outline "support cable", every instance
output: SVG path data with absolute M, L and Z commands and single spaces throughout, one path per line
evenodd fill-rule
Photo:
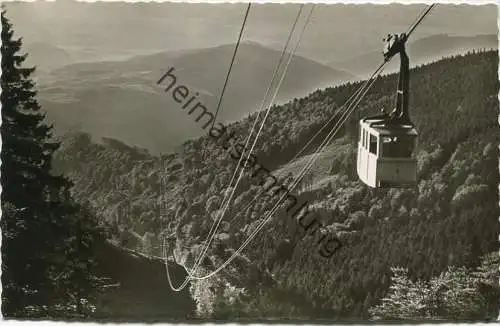
M 221 105 L 229 79 L 236 56 L 242 37 L 245 25 L 247 20 L 251 5 L 251 3 L 248 3 L 243 22 L 240 31 L 236 45 L 233 54 L 231 61 L 225 80 L 217 106 L 216 112 L 213 120 L 212 127 L 213 128 L 215 124 Z

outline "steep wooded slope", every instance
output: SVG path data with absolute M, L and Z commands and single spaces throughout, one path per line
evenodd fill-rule
M 355 175 L 356 125 L 359 117 L 392 105 L 397 75 L 390 75 L 379 79 L 335 142 L 324 151 L 312 172 L 294 193 L 303 201 L 307 200 L 321 216 L 322 222 L 344 242 L 344 247 L 327 261 L 317 254 L 314 237 L 303 237 L 301 229 L 281 210 L 243 253 L 246 258 L 229 271 L 232 282 L 258 295 L 246 299 L 246 313 L 251 316 L 296 317 L 314 313 L 317 317 L 342 318 L 366 318 L 370 307 L 378 303 L 388 290 L 391 266 L 406 266 L 412 277 L 428 278 L 441 272 L 449 265 L 474 267 L 479 264 L 480 256 L 497 249 L 498 221 L 498 126 L 496 121 L 498 109 L 497 51 L 458 56 L 414 69 L 411 75 L 411 110 L 420 135 L 417 149 L 420 182 L 417 189 L 372 190 L 360 183 Z M 145 251 L 158 252 L 158 236 L 161 231 L 176 232 L 178 252 L 189 265 L 208 231 L 219 207 L 222 193 L 230 178 L 236 162 L 213 138 L 204 137 L 184 143 L 183 152 L 164 156 L 166 170 L 161 172 L 160 159 L 113 142 L 102 145 L 93 144 L 86 135 L 75 135 L 68 138 L 58 155 L 57 169 L 72 176 L 76 183 L 75 192 L 78 197 L 87 199 L 103 218 L 113 222 L 117 230 L 131 229 L 139 235 L 150 232 L 154 235 L 150 245 L 139 244 Z M 360 84 L 356 83 L 317 91 L 304 98 L 273 108 L 257 148 L 259 162 L 279 176 L 291 176 L 306 158 L 288 162 Z M 233 204 L 226 213 L 224 226 L 208 254 L 216 266 L 239 247 L 257 222 L 272 205 L 270 200 L 258 200 L 253 206 L 245 207 L 261 188 L 248 175 L 242 179 Z M 252 116 L 229 127 L 243 139 L 253 120 Z M 256 276 L 271 277 L 273 286 L 261 291 Z M 160 175 L 167 175 L 166 191 L 160 192 Z M 162 205 L 167 206 L 160 216 Z

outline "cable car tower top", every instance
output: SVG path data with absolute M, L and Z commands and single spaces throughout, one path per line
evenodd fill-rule
M 398 36 L 397 34 L 387 36 L 385 40 L 387 44 L 384 50 L 384 61 L 389 61 L 394 55 L 399 54 L 400 58 L 400 66 L 399 79 L 397 93 L 396 106 L 389 116 L 390 122 L 398 124 L 410 125 L 413 126 L 409 114 L 409 59 L 405 49 L 405 45 L 407 38 L 406 34 L 404 32 Z
M 383 53 L 385 62 L 387 62 L 398 53 L 400 57 L 400 66 L 398 86 L 397 90 L 395 107 L 392 112 L 388 114 L 383 110 L 381 115 L 368 117 L 363 120 L 370 123 L 368 124 L 373 127 L 400 128 L 413 128 L 413 124 L 410 118 L 409 109 L 409 59 L 405 47 L 406 42 L 408 38 L 406 33 L 389 35 L 384 40 L 386 43 Z

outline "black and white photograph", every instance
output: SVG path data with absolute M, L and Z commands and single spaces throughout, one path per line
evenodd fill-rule
M 493 322 L 500 318 L 499 91 L 497 2 L 334 2 L 329 3 L 106 1 L 55 0 L 51 1 L 2 1 L 1 6 L 1 309 L 3 320 L 134 323 L 269 323 L 320 324 Z

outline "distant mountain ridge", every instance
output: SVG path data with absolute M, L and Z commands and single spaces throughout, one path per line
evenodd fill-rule
M 168 52 L 136 57 L 131 60 L 72 64 L 40 77 L 40 94 L 41 102 L 48 112 L 48 118 L 53 122 L 59 134 L 72 130 L 86 131 L 96 138 L 109 137 L 119 139 L 129 144 L 146 148 L 153 152 L 170 151 L 185 140 L 205 133 L 182 110 L 170 93 L 162 91 L 168 84 L 159 86 L 155 84 L 169 68 L 173 68 L 177 84 L 185 85 L 192 92 L 200 92 L 200 100 L 211 112 L 215 112 L 217 104 L 235 45 L 231 44 L 205 49 Z M 239 48 L 217 121 L 233 121 L 257 110 L 270 80 L 281 53 L 255 43 L 242 43 Z M 285 101 L 304 95 L 316 89 L 357 79 L 349 73 L 331 68 L 300 56 L 294 56 L 285 78 L 276 98 L 276 102 Z M 277 85 L 278 77 L 273 85 Z
M 460 36 L 452 36 L 444 34 L 438 34 L 413 41 L 409 40 L 407 44 L 407 50 L 410 60 L 410 65 L 415 66 L 435 61 L 448 56 L 467 53 L 467 51 L 485 49 L 498 49 L 498 35 Z M 333 67 L 340 67 L 360 77 L 366 77 L 372 73 L 374 68 L 383 61 L 382 50 L 383 45 L 381 41 L 380 50 L 374 51 L 353 57 L 352 59 L 340 61 L 333 61 L 326 63 Z M 397 70 L 399 66 L 399 60 L 394 60 L 386 67 L 385 72 L 393 72 Z
M 212 112 L 216 112 L 216 107 L 234 48 L 234 43 L 210 48 L 183 50 L 136 56 L 128 60 L 87 63 L 75 63 L 49 72 L 41 70 L 39 77 L 41 102 L 48 112 L 48 118 L 53 121 L 59 134 L 71 131 L 87 131 L 96 139 L 103 137 L 115 138 L 129 144 L 147 149 L 155 153 L 172 151 L 185 140 L 203 134 L 202 130 L 181 110 L 170 94 L 162 92 L 162 88 L 154 83 L 172 66 L 178 83 L 186 85 L 191 92 L 199 92 L 202 103 Z M 281 52 L 250 41 L 241 44 L 218 117 L 219 121 L 235 121 L 257 110 Z M 346 61 L 330 63 L 345 70 L 332 68 L 300 56 L 295 56 L 291 63 L 286 77 L 276 99 L 278 103 L 302 96 L 313 90 L 357 79 L 354 75 L 367 76 L 381 61 L 381 51 L 374 51 Z M 459 37 L 444 35 L 436 35 L 407 44 L 412 66 L 436 60 L 441 57 L 465 52 L 475 48 L 493 48 L 497 46 L 495 34 L 472 37 Z M 398 70 L 398 60 L 393 60 L 385 70 L 386 74 Z
M 245 3 L 226 3 L 222 5 L 203 3 L 198 4 L 174 2 L 145 2 L 139 3 L 63 1 L 59 0 L 30 2 L 12 1 L 5 3 L 13 22 L 26 44 L 40 42 L 60 47 L 70 53 L 78 61 L 96 61 L 136 54 L 140 51 L 175 51 L 180 49 L 213 47 L 222 44 L 235 42 L 245 9 Z M 322 62 L 334 60 L 345 60 L 356 54 L 362 54 L 372 49 L 376 50 L 381 39 L 385 34 L 404 31 L 425 7 L 424 3 L 416 5 L 396 3 L 381 5 L 373 4 L 317 4 L 298 51 L 300 55 Z M 425 37 L 441 33 L 464 35 L 494 34 L 497 30 L 496 5 L 460 5 L 440 3 L 430 14 L 418 30 L 418 35 Z M 279 50 L 283 46 L 299 8 L 299 4 L 289 4 L 265 3 L 252 6 L 244 36 L 244 40 L 255 40 L 268 47 Z

